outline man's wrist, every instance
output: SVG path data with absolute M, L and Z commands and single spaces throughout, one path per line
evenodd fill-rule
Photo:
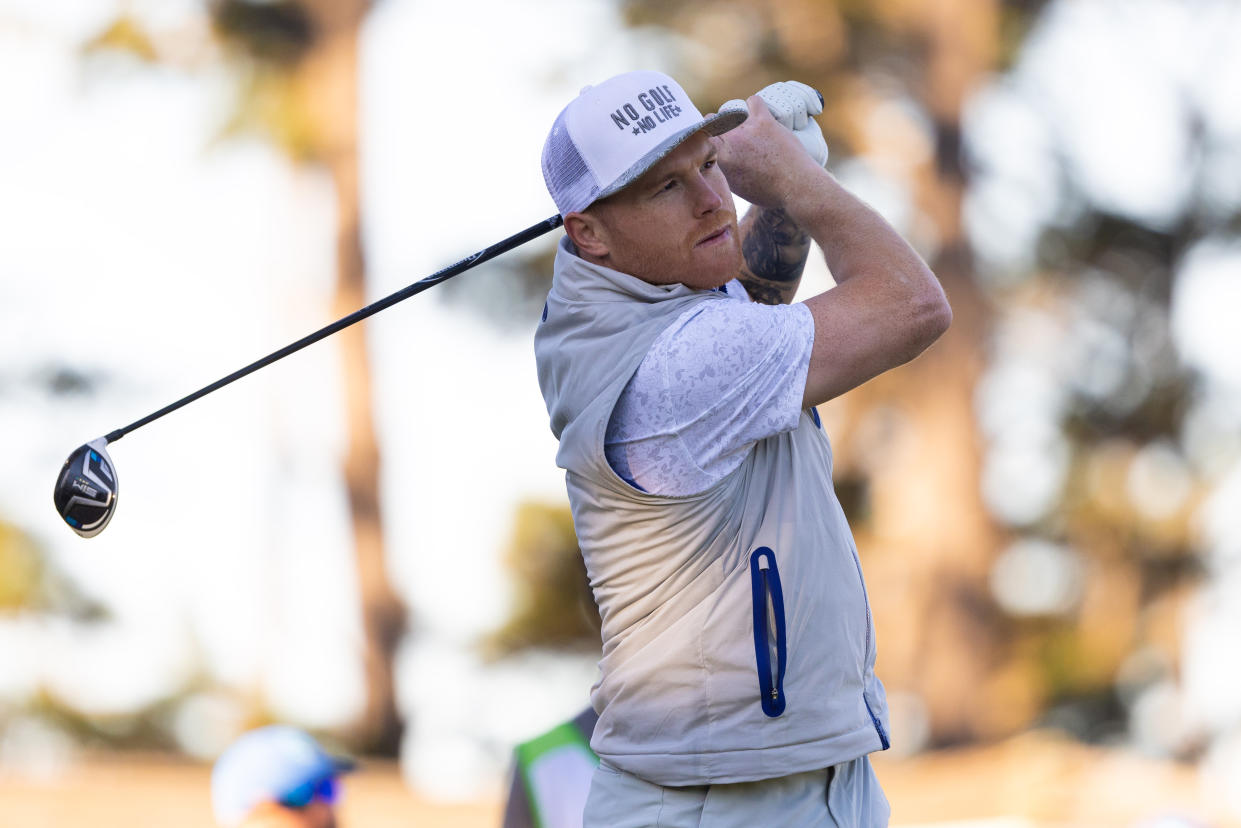
M 793 177 L 782 201 L 782 209 L 795 224 L 808 232 L 826 217 L 840 202 L 842 198 L 849 198 L 848 193 L 826 169 L 816 166 L 806 165 L 806 169 L 798 169 L 797 175 Z

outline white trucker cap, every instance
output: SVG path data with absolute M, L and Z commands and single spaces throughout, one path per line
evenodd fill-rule
M 559 113 L 543 146 L 542 165 L 546 186 L 561 215 L 577 212 L 627 186 L 691 135 L 702 129 L 717 136 L 741 124 L 748 115 L 743 108 L 703 116 L 676 81 L 661 72 L 635 71 L 619 75 L 593 86 L 588 86 Z

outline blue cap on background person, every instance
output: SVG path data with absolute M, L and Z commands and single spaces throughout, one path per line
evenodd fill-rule
M 219 757 L 212 772 L 211 791 L 213 809 L 218 822 L 225 826 L 238 826 L 258 805 L 272 803 L 292 808 L 303 808 L 317 798 L 333 801 L 336 795 L 336 780 L 339 775 L 353 769 L 355 765 L 351 760 L 329 754 L 307 733 L 289 726 L 271 725 L 245 733 Z

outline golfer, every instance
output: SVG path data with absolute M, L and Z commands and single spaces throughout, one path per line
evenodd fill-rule
M 585 807 L 586 826 L 886 826 L 889 809 L 866 757 L 890 744 L 884 689 L 874 674 L 875 638 L 857 550 L 833 488 L 831 447 L 813 408 L 918 355 L 948 328 L 952 314 L 935 276 L 894 230 L 825 171 L 827 148 L 815 120 L 823 105 L 815 90 L 794 82 L 777 84 L 704 118 L 672 77 L 634 71 L 585 89 L 556 118 L 542 152 L 544 177 L 566 227 L 535 346 L 539 380 L 559 449 L 577 534 L 602 622 L 602 654 L 591 703 L 600 716 L 590 745 L 600 758 Z M 837 287 L 791 305 L 812 238 L 822 249 Z M 733 193 L 754 205 L 738 223 Z

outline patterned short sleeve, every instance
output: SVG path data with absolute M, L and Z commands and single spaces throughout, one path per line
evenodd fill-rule
M 728 284 L 730 298 L 699 303 L 676 319 L 656 340 L 621 395 L 608 426 L 605 444 L 607 459 L 619 476 L 643 491 L 670 496 L 688 496 L 705 490 L 737 468 L 756 441 L 795 428 L 799 420 L 814 332 L 813 316 L 804 304 L 767 306 L 739 298 L 744 292 L 736 281 Z

